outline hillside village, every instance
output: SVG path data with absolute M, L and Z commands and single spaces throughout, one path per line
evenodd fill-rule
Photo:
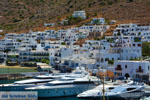
M 39 62 L 47 64 L 56 69 L 58 69 L 62 72 L 66 72 L 70 69 L 74 69 L 77 67 L 84 67 L 90 71 L 91 73 L 95 74 L 102 69 L 106 69 L 112 72 L 119 77 L 128 77 L 143 78 L 143 76 L 149 76 L 150 72 L 150 64 L 149 59 L 143 56 L 142 52 L 143 48 L 142 44 L 150 42 L 150 25 L 144 25 L 136 23 L 120 24 L 116 25 L 117 21 L 115 20 L 110 20 L 109 22 L 104 18 L 93 18 L 90 22 L 77 27 L 73 27 L 66 29 L 55 30 L 35 31 L 33 32 L 32 30 L 26 33 L 16 34 L 18 33 L 7 33 L 0 41 L 0 62 L 9 66 L 22 65 L 20 66 L 36 67 Z M 79 11 L 74 11 L 71 17 L 72 19 L 79 20 L 86 19 L 86 12 L 83 10 Z M 112 31 L 113 34 L 107 36 L 105 35 L 108 31 L 114 24 L 116 26 Z M 67 19 L 65 19 L 60 22 L 60 24 L 65 25 L 71 22 Z M 47 27 L 55 25 L 55 23 L 46 23 L 43 25 Z M 40 71 L 45 71 L 44 69 Z

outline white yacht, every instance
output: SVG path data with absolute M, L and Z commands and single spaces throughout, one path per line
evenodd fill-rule
M 41 75 L 37 76 L 32 79 L 28 79 L 14 82 L 15 83 L 9 84 L 1 84 L 0 87 L 0 91 L 23 91 L 25 88 L 30 87 L 41 85 L 44 85 L 51 81 L 61 79 L 65 77 L 76 78 L 84 77 L 85 76 L 89 74 L 85 71 L 81 70 L 76 70 L 75 72 L 71 73 L 63 73 L 53 74 Z
M 143 97 L 139 100 L 150 100 L 150 97 Z
M 119 86 L 113 89 L 109 92 L 106 92 L 105 95 L 106 97 L 111 98 L 118 98 L 131 99 L 132 98 L 133 99 L 142 98 L 140 97 L 144 96 L 145 92 L 142 90 L 144 90 L 144 86 L 138 85 L 126 85 L 122 86 Z M 101 93 L 100 96 L 103 96 Z
M 37 91 L 38 93 L 38 97 L 56 97 L 67 96 L 71 96 L 76 95 L 86 90 L 94 88 L 96 86 L 94 82 L 98 81 L 98 79 L 96 78 L 90 78 L 87 76 L 80 78 L 66 78 L 62 79 L 49 82 L 48 83 L 47 85 L 43 85 L 39 86 L 26 88 L 25 90 L 30 91 Z
M 103 84 L 100 85 L 93 89 L 85 91 L 77 95 L 78 98 L 99 98 L 102 93 L 103 88 Z M 104 86 L 105 92 L 108 92 L 117 87 L 125 84 L 126 83 L 122 82 L 117 81 L 119 82 L 109 83 L 111 82 L 106 82 Z M 131 81 L 127 84 L 129 85 L 133 84 L 133 81 Z
M 100 95 L 102 91 L 103 87 L 103 85 L 100 85 L 95 88 L 90 90 L 88 90 L 83 92 L 77 95 L 78 98 L 99 98 Z M 115 88 L 117 86 L 115 85 L 108 85 L 110 84 L 106 85 L 105 85 L 104 89 L 105 87 L 105 92 L 107 92 Z
M 40 76 L 36 77 L 32 79 L 28 79 L 14 82 L 15 83 L 9 84 L 1 84 L 0 87 L 0 91 L 20 91 L 24 90 L 24 88 L 29 87 L 32 86 L 30 87 L 37 85 L 46 84 L 46 83 L 56 79 L 60 79 L 60 77 L 55 77 L 57 76 L 53 77 L 54 76 L 49 77 L 51 76 L 47 77 L 47 75 L 42 75 L 42 77 Z

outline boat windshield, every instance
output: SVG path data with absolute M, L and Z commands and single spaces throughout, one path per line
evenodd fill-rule
M 74 79 L 59 79 L 59 81 L 72 81 L 76 79 Z
M 117 87 L 115 88 L 110 92 L 124 92 L 126 89 L 127 88 L 121 87 Z

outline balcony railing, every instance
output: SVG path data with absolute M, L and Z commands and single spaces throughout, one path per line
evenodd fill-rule
M 143 69 L 136 69 L 136 72 L 141 73 L 143 73 Z
M 120 71 L 122 71 L 122 68 L 117 68 L 119 67 L 115 68 L 115 70 Z

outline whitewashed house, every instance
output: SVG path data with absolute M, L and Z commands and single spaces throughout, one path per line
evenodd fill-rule
M 73 54 L 73 49 L 71 48 L 61 48 L 60 50 L 61 58 L 71 57 Z
M 83 49 L 90 50 L 98 49 L 100 46 L 100 41 L 94 40 L 86 40 L 82 47 Z
M 2 30 L 0 30 L 0 33 L 4 31 Z
M 46 31 L 45 39 L 56 39 L 57 37 L 55 30 L 46 30 L 45 33 Z
M 59 30 L 55 33 L 57 34 L 57 39 L 59 39 L 64 38 L 62 37 L 66 34 L 67 30 Z
M 44 51 L 30 50 L 31 51 L 25 50 L 20 50 L 19 53 L 19 58 L 20 62 L 29 61 L 34 61 L 44 59 L 49 59 L 49 52 L 48 51 Z
M 61 46 L 61 42 L 63 41 L 55 40 L 41 40 L 41 46 L 46 50 L 48 50 L 50 48 L 59 48 Z
M 14 39 L 20 35 L 16 33 L 7 33 L 9 34 L 5 34 L 5 38 L 10 39 Z
M 62 64 L 59 66 L 66 66 L 74 69 L 78 67 L 82 67 L 86 68 L 91 69 L 95 66 L 95 59 L 93 59 L 82 57 L 75 58 L 71 57 L 67 58 L 63 58 L 62 60 Z
M 148 75 L 149 77 L 150 69 L 150 62 L 148 61 L 134 61 L 124 60 L 122 61 L 118 61 L 114 63 L 115 71 L 115 73 L 119 76 L 128 77 L 139 78 L 144 75 Z
M 105 24 L 105 18 L 93 18 L 90 24 Z
M 113 31 L 113 35 L 117 36 L 118 34 L 118 36 L 123 35 L 135 37 L 140 37 L 143 42 L 147 42 L 145 41 L 150 42 L 149 38 L 150 40 L 150 26 L 145 26 L 137 24 L 131 24 L 133 23 L 129 24 L 122 24 L 118 25 L 116 29 Z
M 45 28 L 46 27 L 53 26 L 56 24 L 54 23 L 44 23 Z
M 79 17 L 83 19 L 86 19 L 86 12 L 83 10 L 79 11 L 74 11 L 74 14 L 73 12 L 72 17 L 76 17 L 75 18 Z
M 88 37 L 89 36 L 89 32 L 79 32 L 79 39 L 83 39 Z
M 61 59 L 60 48 L 50 48 L 49 51 L 49 55 L 50 65 L 53 66 L 58 66 L 56 65 L 61 63 Z
M 99 54 L 97 54 L 97 66 L 103 67 L 106 68 L 109 66 L 110 63 L 111 65 L 110 61 L 124 60 L 136 59 L 142 57 L 142 47 L 141 42 L 136 42 L 129 40 L 131 39 L 126 38 L 118 37 L 118 39 L 116 39 L 112 42 L 114 43 L 107 42 L 106 40 L 101 41 L 101 45 Z
M 60 40 L 61 40 L 68 44 L 72 44 L 76 42 L 79 38 L 79 33 L 75 32 L 70 29 L 69 28 L 66 32 L 61 34 L 61 36 Z
M 79 27 L 79 32 L 104 32 L 110 27 L 107 25 L 91 25 L 89 26 L 83 26 Z
M 68 25 L 68 20 L 65 19 L 60 22 L 62 25 Z

